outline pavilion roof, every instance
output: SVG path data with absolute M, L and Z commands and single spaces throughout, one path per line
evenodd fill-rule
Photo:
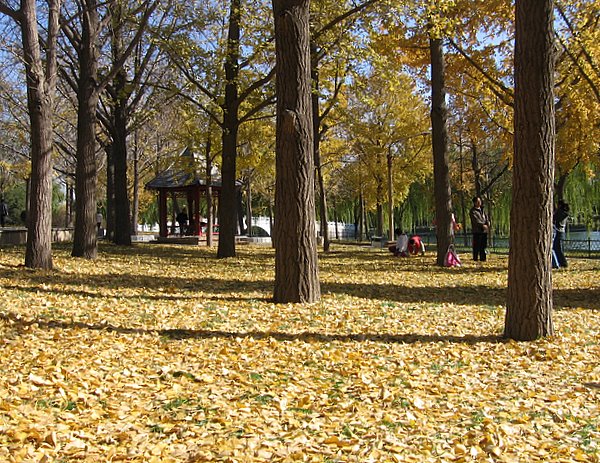
M 198 187 L 201 189 L 206 189 L 206 180 L 195 168 L 194 156 L 190 148 L 186 147 L 180 154 L 178 159 L 175 165 L 159 173 L 150 181 L 145 185 L 146 189 L 155 190 L 159 190 L 163 189 L 170 190 L 179 190 L 194 187 Z M 218 190 L 221 188 L 221 179 L 217 177 L 212 180 L 212 187 Z
M 196 170 L 191 172 L 183 170 L 171 168 L 161 172 L 145 185 L 147 189 L 153 190 L 164 189 L 184 189 L 184 188 L 197 186 L 202 188 L 206 188 L 206 180 L 200 176 Z M 219 178 L 212 181 L 212 187 L 219 189 L 221 188 L 221 179 Z

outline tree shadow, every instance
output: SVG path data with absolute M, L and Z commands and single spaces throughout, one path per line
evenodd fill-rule
M 117 326 L 109 324 L 96 324 L 74 321 L 51 320 L 40 318 L 26 320 L 12 313 L 0 313 L 0 320 L 10 321 L 16 329 L 21 330 L 34 325 L 40 328 L 53 329 L 81 329 L 93 331 L 115 332 L 122 334 L 154 334 L 172 340 L 203 339 L 224 339 L 251 338 L 256 340 L 273 339 L 280 341 L 298 341 L 310 343 L 349 342 L 370 342 L 390 344 L 446 343 L 474 345 L 481 343 L 493 344 L 507 342 L 501 335 L 466 335 L 462 336 L 446 335 L 432 335 L 415 333 L 395 334 L 360 333 L 352 334 L 335 334 L 303 331 L 305 332 L 292 333 L 277 331 L 256 331 L 240 332 L 220 330 L 161 329 L 153 329 Z
M 204 300 L 227 300 L 231 301 L 268 300 L 273 290 L 273 280 L 247 280 L 221 279 L 213 277 L 176 277 L 137 275 L 130 275 L 126 278 L 116 272 L 102 275 L 83 275 L 61 274 L 60 285 L 47 286 L 54 276 L 33 272 L 27 274 L 26 285 L 15 283 L 3 287 L 7 289 L 35 293 L 63 294 L 67 296 L 79 296 L 89 298 L 101 298 L 113 296 L 117 292 L 120 297 L 142 300 L 197 300 L 195 293 L 202 291 Z M 504 306 L 506 302 L 506 288 L 480 285 L 426 286 L 415 286 L 405 283 L 373 283 L 321 282 L 321 290 L 323 294 L 341 295 L 402 303 L 415 303 Z M 554 304 L 557 309 L 572 307 L 595 310 L 600 310 L 600 288 L 588 289 L 554 289 Z M 17 282 L 22 276 L 22 269 L 9 269 L 7 277 Z M 80 289 L 82 287 L 90 287 L 98 291 Z M 135 291 L 135 294 L 127 294 L 128 290 Z
M 59 270 L 48 272 L 33 271 L 20 265 L 3 264 L 2 269 L 5 277 L 14 283 L 4 287 L 16 291 L 25 291 L 33 294 L 43 292 L 93 298 L 113 297 L 116 293 L 121 297 L 139 300 L 196 300 L 196 292 L 202 292 L 202 298 L 206 300 L 230 301 L 269 300 L 273 289 L 273 280 L 262 275 L 252 275 L 252 280 L 236 280 L 227 274 L 224 278 L 195 276 L 190 278 L 183 273 L 176 277 L 156 275 L 130 274 L 125 278 L 119 273 L 81 275 L 64 273 Z M 485 272 L 504 272 L 506 267 L 492 265 L 485 267 L 465 267 L 453 269 L 440 268 L 420 257 L 406 264 L 400 262 L 401 268 L 394 264 L 397 259 L 391 256 L 382 261 L 377 254 L 369 252 L 350 253 L 340 251 L 322 255 L 323 264 L 339 271 L 346 267 L 338 261 L 348 255 L 349 262 L 359 258 L 378 264 L 377 271 L 384 271 L 388 268 L 397 272 L 399 283 L 367 283 L 322 281 L 321 286 L 322 293 L 405 303 L 418 303 L 501 306 L 506 304 L 506 287 L 461 284 L 450 286 L 415 286 L 410 284 L 410 275 L 403 279 L 404 264 L 407 272 L 423 271 L 430 275 L 461 274 L 479 274 Z M 111 255 L 146 255 L 153 258 L 162 257 L 169 260 L 184 258 L 199 259 L 198 265 L 212 265 L 213 259 L 223 266 L 235 265 L 235 257 L 230 261 L 216 258 L 208 247 L 199 251 L 197 247 L 159 246 L 146 244 L 129 247 L 110 245 L 109 251 Z M 554 289 L 554 304 L 557 309 L 573 307 L 595 310 L 600 310 L 600 288 L 583 289 Z M 254 249 L 248 253 L 240 252 L 242 258 L 251 255 L 254 262 L 271 266 L 273 259 L 273 250 Z M 128 295 L 128 290 L 136 292 Z

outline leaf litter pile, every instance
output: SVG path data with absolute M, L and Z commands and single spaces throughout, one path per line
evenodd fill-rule
M 3 249 L 0 255 L 0 461 L 13 462 L 294 462 L 600 462 L 600 260 L 571 260 L 570 268 L 554 272 L 555 337 L 525 344 L 502 340 L 507 266 L 507 257 L 494 255 L 484 265 L 468 261 L 459 269 L 436 268 L 433 256 L 399 259 L 379 250 L 339 246 L 320 258 L 322 301 L 315 304 L 275 304 L 270 301 L 274 277 L 274 252 L 264 247 L 238 247 L 238 258 L 216 259 L 214 250 L 181 246 L 137 245 L 130 249 L 104 245 L 96 262 L 70 258 L 68 248 L 55 248 L 53 272 L 24 269 L 22 247 Z

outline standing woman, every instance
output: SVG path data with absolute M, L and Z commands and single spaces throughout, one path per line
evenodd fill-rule
M 562 200 L 559 200 L 553 215 L 554 236 L 553 243 L 553 251 L 555 254 L 557 261 L 559 267 L 567 267 L 568 265 L 565 255 L 564 255 L 562 242 L 569 216 L 569 204 Z
M 473 260 L 475 261 L 479 260 L 483 262 L 486 261 L 486 255 L 487 239 L 489 227 L 489 221 L 483 209 L 482 199 L 479 197 L 473 197 L 473 206 L 470 210 L 471 225 L 473 236 Z
M 8 215 L 8 208 L 4 200 L 4 198 L 0 198 L 0 227 L 4 228 L 5 224 L 5 220 Z

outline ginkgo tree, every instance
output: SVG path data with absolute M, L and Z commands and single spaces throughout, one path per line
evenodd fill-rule
M 32 0 L 23 0 L 18 7 L 14 7 L 4 0 L 0 2 L 0 14 L 14 20 L 21 32 L 21 46 L 26 75 L 28 114 L 31 139 L 31 199 L 29 209 L 29 224 L 25 257 L 25 266 L 32 268 L 51 269 L 53 266 L 51 249 L 52 203 L 52 170 L 53 138 L 52 134 L 57 72 L 57 39 L 59 31 L 59 14 L 61 6 L 61 0 L 50 0 L 45 11 Z M 41 27 L 37 20 L 41 17 L 47 20 L 45 27 Z
M 221 257 L 235 257 L 236 206 L 237 202 L 236 181 L 240 126 L 255 116 L 273 103 L 273 91 L 270 87 L 274 74 L 272 32 L 270 6 L 263 2 L 246 2 L 239 0 L 232 0 L 225 5 L 212 4 L 204 11 L 197 10 L 193 5 L 183 7 L 187 14 L 182 16 L 182 25 L 177 34 L 169 35 L 161 45 L 168 50 L 171 61 L 181 73 L 181 78 L 174 79 L 169 85 L 178 95 L 193 103 L 210 117 L 221 130 L 222 159 L 221 164 L 222 187 L 219 203 L 219 219 L 220 231 L 217 255 Z
M 274 236 L 275 250 L 275 280 L 273 296 L 275 302 L 318 302 L 321 296 L 316 241 L 314 186 L 314 157 L 312 108 L 311 101 L 309 9 L 310 0 L 276 0 L 272 3 L 275 26 L 276 54 L 276 92 L 277 96 L 276 125 L 276 186 L 275 191 L 276 223 Z
M 422 78 L 428 85 L 430 90 L 431 120 L 431 137 L 433 158 L 436 237 L 437 245 L 436 263 L 442 267 L 447 247 L 452 241 L 452 227 L 451 220 L 452 202 L 449 169 L 449 144 L 447 126 L 448 112 L 446 98 L 446 80 L 444 38 L 451 33 L 455 23 L 449 12 L 454 5 L 454 1 L 437 0 L 418 2 L 391 2 L 392 13 L 383 19 L 382 26 L 383 32 L 377 46 L 389 56 L 408 45 L 411 53 L 406 53 L 417 66 Z M 429 79 L 423 74 L 425 69 L 430 69 Z
M 556 92 L 557 96 L 556 111 L 556 162 L 555 195 L 563 200 L 566 181 L 577 166 L 581 166 L 593 176 L 591 165 L 600 166 L 600 123 L 598 119 L 598 111 L 600 106 L 600 25 L 598 21 L 598 8 L 595 2 L 579 1 L 581 2 L 556 2 L 557 27 L 555 33 L 558 48 Z
M 318 208 L 320 219 L 320 232 L 325 252 L 329 251 L 330 245 L 328 222 L 327 194 L 325 184 L 324 160 L 321 155 L 321 143 L 331 125 L 332 112 L 338 104 L 339 97 L 349 78 L 350 69 L 369 52 L 369 48 L 364 46 L 365 29 L 369 29 L 369 16 L 378 0 L 367 0 L 363 2 L 334 2 L 323 0 L 311 3 L 311 35 L 310 39 L 312 94 L 312 104 L 313 120 L 315 169 L 319 203 Z
M 344 115 L 345 125 L 350 139 L 353 139 L 353 156 L 358 162 L 358 168 L 363 170 L 365 177 L 359 177 L 364 193 L 374 199 L 377 217 L 377 234 L 382 237 L 384 226 L 383 219 L 385 202 L 389 204 L 388 217 L 392 220 L 393 201 L 402 201 L 406 196 L 411 184 L 427 175 L 430 167 L 429 123 L 427 117 L 427 109 L 421 97 L 415 90 L 415 81 L 395 68 L 393 63 L 389 62 L 380 68 L 374 69 L 370 75 L 364 76 L 357 75 L 349 91 L 347 108 Z M 389 238 L 393 239 L 393 225 L 390 221 L 388 228 Z
M 507 305 L 504 335 L 515 340 L 533 340 L 554 334 L 552 314 L 553 305 L 551 259 L 552 233 L 552 208 L 554 169 L 554 49 L 552 0 L 516 0 L 515 78 L 514 157 L 510 239 L 511 245 L 509 257 Z

